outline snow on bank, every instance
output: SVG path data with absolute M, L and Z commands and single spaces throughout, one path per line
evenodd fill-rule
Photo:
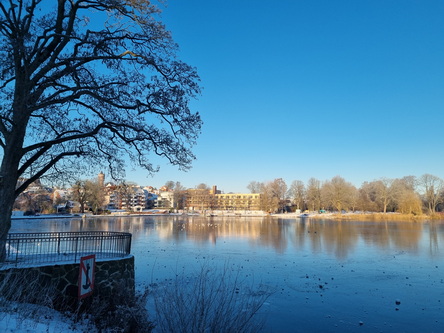
M 89 332 L 93 333 L 98 332 L 94 325 L 87 320 L 76 322 L 72 319 L 55 310 L 42 306 L 30 304 L 24 304 L 2 301 L 2 306 L 0 306 L 0 332 L 9 333 L 32 333 L 54 333 L 65 332 L 78 333 Z

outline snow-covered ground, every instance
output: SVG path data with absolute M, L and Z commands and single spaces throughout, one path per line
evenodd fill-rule
M 20 304 L 7 302 L 4 306 L 0 306 L 0 332 L 7 333 L 28 333 L 32 332 L 37 333 L 56 333 L 65 332 L 80 333 L 89 332 L 93 333 L 97 332 L 93 324 L 86 320 L 75 322 L 73 319 L 66 316 L 57 311 L 43 306 L 39 306 L 31 304 Z

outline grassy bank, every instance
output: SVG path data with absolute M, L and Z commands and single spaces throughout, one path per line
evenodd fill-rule
M 415 221 L 419 222 L 438 221 L 444 221 L 444 214 L 438 213 L 431 215 L 424 214 L 420 215 L 409 214 L 393 213 L 351 213 L 339 214 L 341 213 L 333 214 L 335 213 L 330 214 L 318 214 L 310 215 L 310 218 L 317 219 L 326 219 L 345 220 L 368 221 Z

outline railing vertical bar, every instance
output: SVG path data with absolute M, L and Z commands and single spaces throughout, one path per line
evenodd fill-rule
M 80 238 L 76 237 L 75 247 L 74 256 L 74 262 L 78 261 L 77 260 L 77 256 L 78 244 L 78 239 Z
M 18 240 L 16 248 L 16 257 L 15 262 L 18 263 L 18 256 L 20 248 L 20 240 Z
M 61 243 L 60 231 L 57 236 L 57 241 L 58 239 L 57 244 L 57 254 L 60 255 L 60 241 Z

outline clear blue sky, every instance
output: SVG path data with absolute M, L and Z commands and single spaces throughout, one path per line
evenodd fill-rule
M 201 98 L 193 103 L 193 108 L 201 113 L 204 123 L 202 134 L 194 151 L 197 157 L 192 169 L 185 173 L 162 162 L 160 173 L 148 178 L 143 171 L 127 171 L 127 179 L 143 185 L 162 186 L 167 180 L 180 181 L 185 187 L 193 187 L 202 182 L 227 192 L 248 192 L 246 186 L 252 181 L 265 181 L 282 178 L 290 185 L 293 180 L 307 181 L 311 176 L 323 181 L 339 175 L 359 187 L 363 181 L 370 181 L 384 177 L 392 178 L 429 173 L 444 178 L 444 129 L 444 1 L 414 0 L 350 0 L 346 1 L 292 0 L 271 1 L 253 0 L 168 0 L 167 6 L 163 8 L 162 19 L 180 47 L 180 58 L 197 68 L 202 80 L 203 92 Z

